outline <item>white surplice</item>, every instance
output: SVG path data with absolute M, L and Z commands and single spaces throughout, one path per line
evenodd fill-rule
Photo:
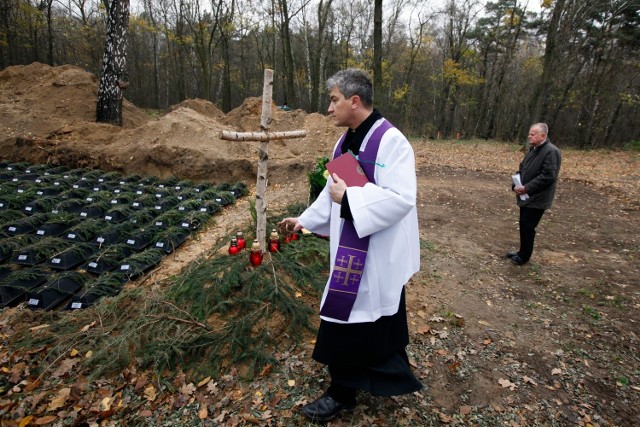
M 397 312 L 403 286 L 420 268 L 420 250 L 416 203 L 417 184 L 414 152 L 409 142 L 399 130 L 391 127 L 382 137 L 377 156 L 374 177 L 376 184 L 369 183 L 362 187 L 348 187 L 347 194 L 355 228 L 359 237 L 370 236 L 369 248 L 362 278 L 353 308 L 347 322 L 321 316 L 323 320 L 339 323 L 351 323 L 372 322 L 383 316 L 390 316 Z M 330 176 L 325 187 L 314 203 L 300 215 L 299 220 L 303 227 L 315 233 L 330 236 L 330 251 L 331 277 L 344 220 L 340 216 L 340 204 L 333 203 L 329 194 L 329 186 L 332 181 Z M 364 150 L 371 135 L 381 123 L 383 118 L 374 124 L 363 141 L 360 151 Z M 329 287 L 328 281 L 320 305 L 325 302 Z

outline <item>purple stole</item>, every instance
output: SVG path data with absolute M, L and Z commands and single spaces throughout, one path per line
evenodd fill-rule
M 320 312 L 322 316 L 344 321 L 348 321 L 352 309 L 355 302 L 363 273 L 369 244 L 369 236 L 359 239 L 352 220 L 345 220 L 343 226 L 334 266 L 330 280 L 328 293 Z M 382 137 L 386 131 L 394 126 L 385 118 L 382 123 L 374 130 L 367 142 L 364 151 L 360 151 L 358 155 L 359 162 L 370 183 L 375 183 L 374 176 L 377 154 Z M 341 153 L 341 149 L 346 137 L 345 132 L 334 151 L 333 158 L 338 157 Z

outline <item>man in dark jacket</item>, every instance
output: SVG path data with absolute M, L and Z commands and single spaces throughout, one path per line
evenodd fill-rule
M 557 147 L 552 144 L 547 137 L 548 127 L 545 123 L 538 123 L 531 126 L 528 138 L 531 147 L 521 163 L 518 173 L 520 185 L 515 178 L 512 188 L 516 195 L 517 203 L 520 209 L 519 225 L 520 231 L 520 248 L 518 252 L 508 252 L 507 256 L 515 265 L 522 265 L 528 262 L 532 254 L 537 226 L 546 209 L 551 208 L 555 193 L 557 180 L 561 164 L 561 154 Z

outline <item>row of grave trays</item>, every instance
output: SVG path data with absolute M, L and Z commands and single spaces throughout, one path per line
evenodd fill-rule
M 101 296 L 112 295 L 128 281 L 141 275 L 180 245 L 212 215 L 248 191 L 243 183 L 217 185 L 199 184 L 173 178 L 161 180 L 154 177 L 123 176 L 94 170 L 55 168 L 39 165 L 0 163 L 0 307 L 14 305 L 26 299 L 29 307 L 51 309 L 72 297 L 67 308 L 82 308 L 91 304 Z
M 116 215 L 120 213 L 150 208 L 160 212 L 165 212 L 174 208 L 181 210 L 212 209 L 218 209 L 234 202 L 235 198 L 245 195 L 246 188 L 238 185 L 229 190 L 224 190 L 217 188 L 210 188 L 200 192 L 190 188 L 179 191 L 173 189 L 141 188 L 134 191 L 118 189 L 112 191 L 104 190 L 73 189 L 64 191 L 54 195 L 48 194 L 29 188 L 15 187 L 11 184 L 1 183 L 0 188 L 0 211 L 13 210 L 20 210 L 26 215 L 51 212 L 63 212 L 77 214 L 83 218 L 95 218 L 112 213 Z
M 210 210 L 184 212 L 177 210 L 169 211 L 159 215 L 156 211 L 149 210 L 133 213 L 115 221 L 108 215 L 103 218 L 95 218 L 82 220 L 69 215 L 39 214 L 28 217 L 11 220 L 3 223 L 0 238 L 0 261 L 3 253 L 2 247 L 6 239 L 8 246 L 13 239 L 17 242 L 11 246 L 14 250 L 23 243 L 31 244 L 28 238 L 32 237 L 36 239 L 58 237 L 69 241 L 81 243 L 93 243 L 99 245 L 116 243 L 128 236 L 143 233 L 143 237 L 150 234 L 152 239 L 162 234 L 161 239 L 171 232 L 192 231 L 197 229 L 215 212 Z M 4 213 L 0 211 L 0 225 Z M 22 239 L 15 239 L 21 236 L 27 236 Z M 163 234 L 163 230 L 170 230 Z
M 163 251 L 156 249 L 149 249 L 144 251 L 130 255 L 118 263 L 116 267 L 109 266 L 107 271 L 101 271 L 98 275 L 88 274 L 106 267 L 89 268 L 85 271 L 57 271 L 40 266 L 16 269 L 6 266 L 0 266 L 0 307 L 14 306 L 26 300 L 29 308 L 51 310 L 65 304 L 67 309 L 76 309 L 85 308 L 93 304 L 103 296 L 116 296 L 128 280 L 133 280 L 141 276 L 160 262 L 165 255 Z

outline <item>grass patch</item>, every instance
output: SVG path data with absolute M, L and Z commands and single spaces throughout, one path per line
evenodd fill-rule
M 582 313 L 586 316 L 590 317 L 595 320 L 599 320 L 601 318 L 601 314 L 596 308 L 586 305 L 584 305 L 582 309 Z
M 633 140 L 635 141 L 630 141 L 623 144 L 623 148 L 625 151 L 640 152 L 640 140 Z

